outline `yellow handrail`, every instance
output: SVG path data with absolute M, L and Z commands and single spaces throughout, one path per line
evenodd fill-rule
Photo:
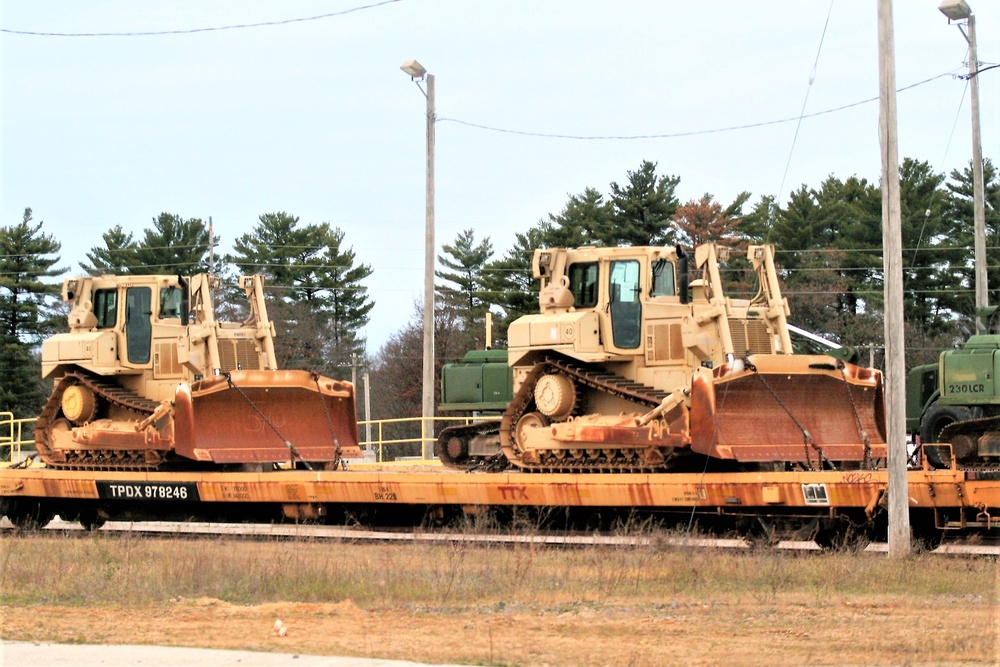
M 376 453 L 376 461 L 380 463 L 385 462 L 385 447 L 389 445 L 416 444 L 420 446 L 420 452 L 432 451 L 433 447 L 425 447 L 426 443 L 432 445 L 435 440 L 433 428 L 423 429 L 424 421 L 422 417 L 364 420 L 358 422 L 360 443 L 363 449 Z M 16 463 L 21 461 L 28 455 L 22 450 L 29 449 L 34 450 L 34 440 L 23 435 L 29 425 L 33 425 L 37 418 L 15 418 L 12 412 L 0 412 L 0 463 Z M 385 431 L 388 426 L 413 424 L 415 431 L 430 434 L 426 436 L 391 438 L 386 437 Z M 432 417 L 430 426 L 468 424 L 487 418 L 460 417 Z M 369 440 L 367 435 L 373 427 L 376 431 Z M 421 460 L 432 460 L 433 456 L 428 457 L 420 456 Z
M 37 418 L 24 418 L 16 419 L 12 412 L 0 412 L 0 463 L 16 463 L 22 461 L 27 455 L 21 449 L 27 446 L 34 450 L 34 439 L 24 439 L 25 426 L 35 422 Z
M 363 449 L 376 452 L 376 462 L 380 463 L 384 462 L 384 449 L 385 445 L 406 444 L 419 444 L 421 452 L 433 451 L 433 444 L 436 439 L 433 428 L 423 429 L 424 421 L 422 417 L 381 419 L 373 420 L 362 420 L 358 422 L 360 443 Z M 387 425 L 413 424 L 420 433 L 428 433 L 428 437 L 420 436 L 407 438 L 387 439 L 384 432 Z M 448 425 L 465 425 L 490 418 L 486 417 L 475 418 L 471 417 L 433 417 L 429 426 L 433 427 L 435 424 L 444 423 Z M 369 441 L 367 434 L 371 430 L 367 427 L 377 427 L 377 433 L 372 435 Z M 422 455 L 418 458 L 422 460 L 433 460 L 433 453 L 430 457 Z M 428 443 L 432 447 L 425 447 Z

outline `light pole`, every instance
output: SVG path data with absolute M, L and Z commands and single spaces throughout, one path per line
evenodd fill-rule
M 967 21 L 968 32 L 962 29 L 962 24 L 957 24 L 969 46 L 969 74 L 971 101 L 973 146 L 974 249 L 976 324 L 978 330 L 980 323 L 980 310 L 988 305 L 988 280 L 987 275 L 984 188 L 983 165 L 981 143 L 979 101 L 977 47 L 976 40 L 975 17 L 965 0 L 945 0 L 938 8 L 950 21 Z
M 401 65 L 401 69 L 413 79 L 424 95 L 427 103 L 426 120 L 426 199 L 425 222 L 425 287 L 424 292 L 423 379 L 421 442 L 422 458 L 429 459 L 434 455 L 431 441 L 433 437 L 434 397 L 434 269 L 435 258 L 434 229 L 434 186 L 435 114 L 435 77 L 431 74 L 416 60 L 408 60 Z M 427 86 L 426 92 L 420 85 L 420 80 L 426 80 Z

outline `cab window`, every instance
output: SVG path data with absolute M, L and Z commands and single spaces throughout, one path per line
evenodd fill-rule
M 94 294 L 93 304 L 94 314 L 97 320 L 97 328 L 112 328 L 116 325 L 117 307 L 117 289 L 97 289 Z
M 676 296 L 674 269 L 674 265 L 670 262 L 664 259 L 660 259 L 653 263 L 650 296 Z
M 568 267 L 569 288 L 574 298 L 574 303 L 577 308 L 592 308 L 597 304 L 598 298 L 599 270 L 597 262 L 573 263 Z
M 181 288 L 174 286 L 160 288 L 160 300 L 159 319 L 181 318 L 182 302 L 182 297 Z

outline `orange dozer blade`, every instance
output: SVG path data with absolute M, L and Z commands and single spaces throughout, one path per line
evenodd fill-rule
M 821 458 L 831 461 L 859 461 L 886 456 L 884 401 L 881 372 L 842 362 L 826 355 L 754 355 L 744 369 L 727 365 L 717 368 L 710 381 L 706 375 L 696 376 L 692 389 L 691 406 L 692 450 L 713 456 L 744 461 L 794 461 L 818 464 Z
M 192 459 L 219 463 L 273 463 L 295 461 L 332 462 L 341 458 L 359 458 L 363 456 L 358 444 L 354 388 L 352 384 L 301 371 L 238 371 L 205 379 L 191 385 L 179 384 L 174 403 L 175 452 Z

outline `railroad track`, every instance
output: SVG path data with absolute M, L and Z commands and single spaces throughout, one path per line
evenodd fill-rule
M 614 546 L 691 548 L 700 549 L 751 549 L 755 544 L 742 538 L 685 537 L 676 535 L 628 535 L 591 532 L 585 533 L 542 531 L 535 533 L 495 533 L 481 534 L 441 530 L 435 531 L 415 531 L 411 529 L 370 529 L 312 524 L 264 524 L 151 521 L 137 522 L 109 521 L 99 530 L 110 533 L 132 533 L 152 537 L 185 538 L 212 537 L 264 540 L 333 540 L 359 542 L 413 543 L 534 544 L 557 548 L 561 547 Z M 931 554 L 968 557 L 983 556 L 1000 557 L 1000 544 L 983 541 L 978 543 L 946 542 L 934 549 Z M 90 534 L 78 523 L 55 519 L 39 535 L 58 533 L 83 536 Z M 815 542 L 783 540 L 773 547 L 779 550 L 794 551 L 823 551 Z M 888 553 L 888 544 L 876 542 L 866 546 L 865 553 Z M 5 519 L 0 522 L 0 535 L 14 533 L 14 527 Z

